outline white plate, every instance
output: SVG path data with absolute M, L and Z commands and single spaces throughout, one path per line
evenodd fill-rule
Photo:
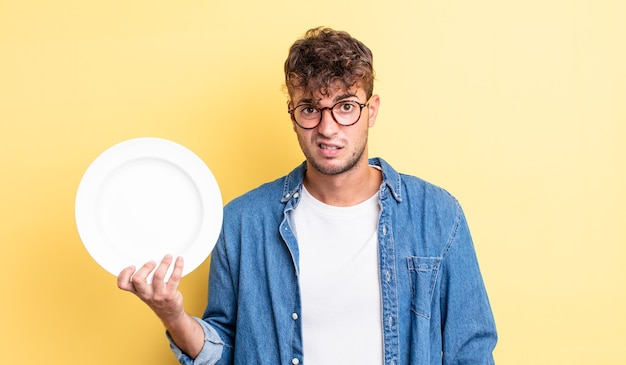
M 78 232 L 86 249 L 99 265 L 116 277 L 125 268 L 133 264 L 138 268 L 150 260 L 160 261 L 165 254 L 184 257 L 185 263 L 183 275 L 190 273 L 204 261 L 213 249 L 221 229 L 223 209 L 220 191 L 214 176 L 201 159 L 188 149 L 171 141 L 155 138 L 138 138 L 125 141 L 111 147 L 95 159 L 86 171 L 78 187 L 75 205 L 75 215 Z M 167 276 L 171 275 L 171 268 Z

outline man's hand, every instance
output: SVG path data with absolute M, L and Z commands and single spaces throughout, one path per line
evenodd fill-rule
M 204 342 L 204 332 L 198 323 L 184 311 L 183 298 L 182 293 L 178 290 L 184 264 L 182 256 L 175 259 L 173 271 L 167 282 L 164 280 L 169 268 L 172 264 L 173 259 L 172 255 L 166 255 L 158 266 L 153 260 L 145 264 L 137 271 L 133 265 L 125 269 L 118 275 L 117 284 L 120 289 L 134 293 L 138 297 L 150 307 L 161 320 L 167 329 L 171 337 L 181 350 L 194 359 L 201 350 Z M 148 283 L 147 278 L 152 271 L 154 271 L 152 282 Z
M 118 277 L 117 284 L 119 288 L 133 293 L 149 306 L 167 327 L 174 324 L 184 314 L 183 297 L 178 288 L 182 274 L 184 263 L 182 257 L 178 257 L 175 262 L 173 271 L 168 281 L 164 281 L 165 276 L 173 260 L 172 255 L 166 255 L 158 266 L 153 260 L 143 265 L 140 269 L 135 271 L 135 267 L 131 266 L 123 270 Z M 149 284 L 146 279 L 154 269 L 153 281 Z

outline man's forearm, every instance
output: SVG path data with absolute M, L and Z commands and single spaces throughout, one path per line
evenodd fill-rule
M 168 323 L 164 322 L 166 328 L 169 335 L 178 348 L 191 358 L 196 358 L 202 349 L 204 344 L 204 331 L 198 322 L 191 316 L 185 313 L 180 319 Z

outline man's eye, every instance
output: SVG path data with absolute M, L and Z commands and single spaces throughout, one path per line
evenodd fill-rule
M 355 106 L 353 103 L 349 102 L 345 102 L 338 105 L 338 111 L 343 112 L 341 113 L 346 113 L 350 112 L 354 110 Z
M 305 115 L 309 115 L 317 113 L 317 109 L 313 107 L 310 106 L 306 106 L 301 108 L 301 113 Z

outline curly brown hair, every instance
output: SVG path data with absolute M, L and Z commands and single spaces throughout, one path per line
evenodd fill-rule
M 368 98 L 372 95 L 374 76 L 372 52 L 368 47 L 345 31 L 338 31 L 325 27 L 317 27 L 307 31 L 302 38 L 296 41 L 291 47 L 284 65 L 285 83 L 290 96 L 293 97 L 293 92 L 299 90 L 308 95 L 318 92 L 325 96 L 333 92 L 335 84 L 339 82 L 347 89 L 356 85 L 364 88 Z

